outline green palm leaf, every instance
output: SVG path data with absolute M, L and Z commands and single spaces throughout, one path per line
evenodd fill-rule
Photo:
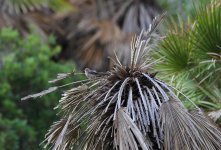
M 209 109 L 219 109 L 219 104 L 221 98 L 220 94 L 221 88 L 220 78 L 221 68 L 220 46 L 221 40 L 221 7 L 220 1 L 216 0 L 207 6 L 200 6 L 199 8 L 195 8 L 195 17 L 191 20 L 184 24 L 180 24 L 176 27 L 172 26 L 176 29 L 171 31 L 173 32 L 168 33 L 166 37 L 162 42 L 159 48 L 158 57 L 162 57 L 163 63 L 160 63 L 156 68 L 162 72 L 158 75 L 163 79 L 170 81 L 172 86 L 176 86 L 178 90 L 187 95 L 198 105 L 204 108 Z M 171 80 L 171 76 L 173 77 Z M 218 107 L 214 107 L 217 105 Z
M 193 38 L 192 39 L 196 48 L 198 51 L 197 53 L 201 54 L 205 57 L 207 58 L 211 58 L 211 56 L 207 54 L 210 53 L 215 53 L 219 54 L 221 50 L 221 4 L 219 1 L 215 1 L 206 7 L 201 6 L 198 10 L 195 11 L 196 20 L 196 24 L 194 28 Z
M 158 54 L 163 59 L 165 63 L 161 64 L 160 63 L 159 69 L 167 72 L 168 73 L 179 73 L 185 71 L 189 69 L 189 64 L 191 60 L 191 54 L 193 49 L 193 45 L 191 43 L 188 32 L 174 33 L 174 31 L 171 31 L 162 42 L 161 45 L 160 50 Z

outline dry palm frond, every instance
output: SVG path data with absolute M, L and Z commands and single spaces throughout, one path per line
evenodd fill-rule
M 122 3 L 118 9 L 117 13 L 114 14 L 113 19 L 118 22 L 123 31 L 129 33 L 138 33 L 142 30 L 148 30 L 150 23 L 151 25 L 152 20 L 155 16 L 159 14 L 160 9 L 156 2 L 152 0 L 138 0 L 140 1 L 134 0 L 128 0 L 124 1 L 120 0 L 115 0 Z
M 73 4 L 79 5 L 79 12 L 75 14 L 68 15 L 65 19 L 67 21 L 66 25 L 68 25 L 65 35 L 68 35 L 62 39 L 67 39 L 64 43 L 64 50 L 60 56 L 67 59 L 74 58 L 77 64 L 80 69 L 84 69 L 85 67 L 95 69 L 101 71 L 105 71 L 110 68 L 112 65 L 107 56 L 114 57 L 114 51 L 116 51 L 116 54 L 122 62 L 127 63 L 130 56 L 129 52 L 127 51 L 129 48 L 131 39 L 134 34 L 138 34 L 143 30 L 148 30 L 148 27 L 152 20 L 158 13 L 158 8 L 156 4 L 151 0 L 146 1 L 146 0 L 137 1 L 135 0 L 112 0 L 114 1 L 98 0 L 92 1 L 88 0 L 80 2 L 73 0 Z
M 76 58 L 75 59 L 79 67 L 82 69 L 86 67 L 98 70 L 106 70 L 109 68 L 110 62 L 108 58 L 108 56 L 113 56 L 114 51 L 115 49 L 118 56 L 119 56 L 121 60 L 125 61 L 125 63 L 127 63 L 127 59 L 128 57 L 126 52 L 125 52 L 128 47 L 128 42 L 130 38 L 131 37 L 127 37 L 122 33 L 117 25 L 109 21 L 99 21 L 95 19 L 91 19 L 83 20 L 78 26 L 78 31 L 73 35 L 69 34 L 69 39 L 68 51 L 66 51 L 66 55 L 70 55 L 68 57 Z M 73 41 L 75 42 L 70 42 Z M 71 53 L 72 55 L 69 54 Z
M 46 9 L 42 9 L 42 11 L 38 11 L 30 12 L 26 14 L 12 15 L 8 14 L 5 12 L 0 12 L 0 29 L 6 27 L 12 27 L 16 29 L 20 32 L 21 35 L 25 36 L 29 33 L 31 28 L 34 29 L 44 38 L 46 37 L 46 32 L 44 31 L 48 31 L 47 28 L 42 28 L 44 25 L 44 27 L 49 26 L 49 19 L 51 22 L 52 17 L 51 16 L 50 17 L 51 13 L 48 13 Z
M 48 0 L 0 0 L 0 11 L 3 11 L 9 14 L 14 15 L 22 13 L 27 13 L 29 11 L 37 10 L 43 8 L 41 7 L 46 7 L 48 3 Z
M 221 109 L 219 110 L 210 112 L 209 115 L 214 121 L 217 121 L 221 116 Z
M 181 102 L 166 83 L 155 78 L 155 74 L 149 72 L 151 67 L 155 63 L 147 56 L 152 49 L 151 41 L 152 37 L 152 33 L 157 27 L 162 18 L 154 19 L 153 24 L 148 31 L 141 34 L 132 41 L 130 63 L 125 66 L 116 56 L 113 60 L 114 64 L 114 68 L 105 73 L 87 69 L 85 70 L 85 74 L 88 79 L 83 81 L 81 85 L 65 92 L 57 107 L 60 111 L 61 121 L 53 125 L 46 138 L 47 144 L 51 143 L 56 150 L 71 149 L 77 144 L 79 149 L 89 150 L 93 149 L 102 150 L 114 149 L 127 150 L 143 150 L 172 149 L 176 150 L 187 149 L 220 149 L 221 137 L 221 132 L 215 127 L 200 113 L 189 113 L 184 107 Z M 81 130 L 80 134 L 76 138 L 76 133 Z M 83 125 L 86 129 L 82 131 Z
M 37 33 L 44 38 L 47 37 L 48 34 L 52 32 L 56 34 L 61 32 L 61 30 L 55 22 L 55 20 L 53 17 L 53 13 L 49 11 L 47 10 L 49 9 L 43 9 L 40 11 L 35 11 L 24 14 L 22 14 L 15 16 L 4 13 L 2 15 L 0 22 L 1 22 L 2 20 L 3 24 L 0 28 L 7 27 L 12 27 L 18 30 L 21 34 L 21 35 L 25 36 L 32 30 L 36 31 L 36 33 Z
M 25 100 L 31 98 L 41 97 L 55 91 L 59 88 L 56 87 L 50 87 L 50 88 L 41 92 L 36 94 L 30 95 L 21 99 L 21 100 Z
M 54 8 L 56 5 L 60 5 L 57 7 L 62 7 L 66 9 L 68 9 L 64 11 L 68 12 L 72 11 L 73 6 L 65 0 L 12 0 L 0 0 L 0 29 L 4 27 L 12 27 L 18 30 L 23 36 L 27 35 L 30 31 L 31 30 L 33 30 L 40 34 L 44 39 L 51 33 L 53 33 L 60 38 L 60 37 L 63 33 L 63 31 L 59 26 L 59 25 L 56 21 L 58 16 L 62 16 L 64 12 L 61 10 Z
M 74 71 L 70 73 L 60 73 L 58 74 L 56 79 L 49 81 L 49 83 L 54 83 L 67 78 L 75 74 L 75 71 Z
M 172 101 L 170 100 L 162 105 L 160 111 L 160 112 L 162 119 L 162 124 L 164 132 L 164 146 L 165 150 L 171 150 L 175 149 L 176 150 L 180 149 L 193 150 L 206 149 L 215 150 L 220 149 L 220 131 L 214 127 L 212 125 L 201 112 L 193 112 L 192 114 L 187 111 L 181 103 L 180 101 L 175 101 L 177 100 Z
M 117 116 L 115 121 L 114 122 L 114 128 L 116 132 L 114 136 L 116 137 L 116 138 L 114 142 L 116 142 L 115 145 L 119 145 L 119 149 L 125 149 L 130 150 L 128 149 L 134 150 L 138 150 L 140 146 L 143 150 L 145 150 L 152 149 L 151 144 L 152 143 L 146 143 L 146 141 L 145 137 L 141 132 L 137 126 L 134 122 L 126 112 L 126 110 L 123 110 L 123 108 L 117 112 Z M 131 141 L 127 139 L 129 138 L 128 137 L 132 139 Z M 139 142 L 133 142 L 137 140 Z
M 159 7 L 155 1 L 153 0 L 114 0 L 110 1 L 100 0 L 96 0 L 96 5 L 98 17 L 100 19 L 111 19 L 118 24 L 123 31 L 128 33 L 139 33 L 143 28 L 143 30 L 147 30 L 152 21 L 152 20 L 159 12 Z

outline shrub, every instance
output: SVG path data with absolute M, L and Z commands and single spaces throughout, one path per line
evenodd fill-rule
M 47 86 L 48 80 L 57 73 L 62 72 L 67 72 L 73 69 L 74 66 L 69 64 L 59 63 L 52 61 L 52 57 L 56 56 L 60 52 L 60 47 L 55 45 L 55 40 L 51 35 L 48 39 L 48 41 L 43 41 L 37 34 L 28 34 L 25 38 L 21 38 L 17 31 L 10 28 L 5 28 L 0 31 L 0 104 L 0 147 L 7 150 L 31 149 L 32 148 L 36 149 L 41 141 L 42 141 L 48 127 L 56 117 L 55 111 L 50 110 L 54 107 L 60 93 L 50 95 L 45 97 L 40 101 L 35 100 L 31 102 L 27 101 L 20 101 L 21 97 L 25 96 L 31 92 L 37 92 Z

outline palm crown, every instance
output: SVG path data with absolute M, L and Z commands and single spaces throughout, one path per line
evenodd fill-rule
M 64 93 L 57 107 L 60 111 L 59 116 L 61 117 L 60 121 L 54 123 L 48 133 L 46 139 L 47 143 L 46 146 L 52 144 L 54 149 L 74 149 L 74 148 L 91 150 L 92 149 L 108 149 L 135 150 L 164 149 L 169 150 L 192 149 L 196 150 L 201 149 L 209 149 L 213 150 L 220 149 L 221 133 L 216 127 L 211 124 L 203 114 L 201 110 L 197 108 L 195 112 L 190 112 L 185 108 L 180 100 L 173 91 L 172 87 L 155 77 L 155 74 L 150 74 L 150 68 L 158 61 L 154 61 L 148 56 L 157 40 L 153 40 L 153 34 L 164 16 L 155 19 L 147 32 L 143 32 L 137 37 L 132 39 L 131 48 L 131 57 L 129 65 L 123 65 L 120 61 L 117 56 L 113 59 L 114 67 L 110 70 L 106 72 L 98 72 L 88 69 L 85 70 L 86 80 L 81 81 L 68 84 L 81 84 L 69 90 Z M 50 88 L 38 94 L 30 95 L 22 99 L 33 98 L 47 94 L 65 86 L 61 85 Z M 50 81 L 54 83 L 76 73 L 73 72 L 68 74 L 59 74 L 57 79 Z

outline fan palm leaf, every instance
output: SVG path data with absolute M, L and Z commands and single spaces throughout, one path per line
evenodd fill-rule
M 193 36 L 194 45 L 195 45 L 197 49 L 199 54 L 203 54 L 205 58 L 205 56 L 207 55 L 206 59 L 207 58 L 209 58 L 212 56 L 207 54 L 210 53 L 215 53 L 219 54 L 221 50 L 220 44 L 221 38 L 221 4 L 219 1 L 215 1 L 210 3 L 210 5 L 206 7 L 201 6 L 195 13 L 196 19 L 196 23 Z
M 184 148 L 191 149 L 220 149 L 221 136 L 221 132 L 214 126 L 200 113 L 189 113 L 175 94 L 170 86 L 155 77 L 155 75 L 149 72 L 152 65 L 154 64 L 150 57 L 147 57 L 152 48 L 151 42 L 153 37 L 152 34 L 156 29 L 163 18 L 159 17 L 154 20 L 152 25 L 147 32 L 144 32 L 134 39 L 131 44 L 131 55 L 130 63 L 124 65 L 117 56 L 113 59 L 114 65 L 113 69 L 106 72 L 96 72 L 95 70 L 85 69 L 86 80 L 80 81 L 81 85 L 65 92 L 58 105 L 59 113 L 61 120 L 53 125 L 47 136 L 46 141 L 52 144 L 54 149 L 71 149 L 79 142 L 79 149 L 91 150 L 92 149 L 103 149 L 138 150 L 140 149 L 145 150 L 170 149 L 179 150 Z M 22 100 L 29 98 L 35 98 L 49 92 L 47 91 L 28 96 Z M 67 85 L 62 85 L 55 88 L 58 89 Z M 82 131 L 83 124 L 86 129 Z M 79 136 L 75 137 L 79 130 Z M 68 84 L 77 84 L 76 82 Z
M 221 21 L 221 6 L 219 0 L 211 2 L 208 6 L 199 6 L 199 8 L 195 8 L 195 18 L 186 23 L 180 25 L 167 34 L 166 38 L 162 41 L 159 52 L 157 53 L 158 57 L 162 57 L 163 63 L 159 64 L 156 68 L 162 72 L 158 75 L 163 79 L 170 81 L 172 75 L 173 77 L 170 85 L 176 86 L 183 93 L 184 93 L 193 98 L 197 105 L 207 109 L 220 109 L 220 102 L 221 96 L 220 69 L 221 65 L 220 60 L 220 48 L 221 38 L 220 40 L 221 32 Z
M 171 74 L 176 74 L 180 72 L 184 72 L 189 69 L 189 64 L 191 60 L 191 54 L 193 49 L 193 45 L 191 43 L 191 39 L 188 37 L 189 33 L 184 31 L 180 33 L 174 33 L 172 30 L 167 37 L 162 41 L 162 46 L 158 54 L 161 58 L 162 56 L 165 61 L 166 59 L 166 63 L 162 64 L 159 68 L 168 73 L 169 73 L 169 77 Z

